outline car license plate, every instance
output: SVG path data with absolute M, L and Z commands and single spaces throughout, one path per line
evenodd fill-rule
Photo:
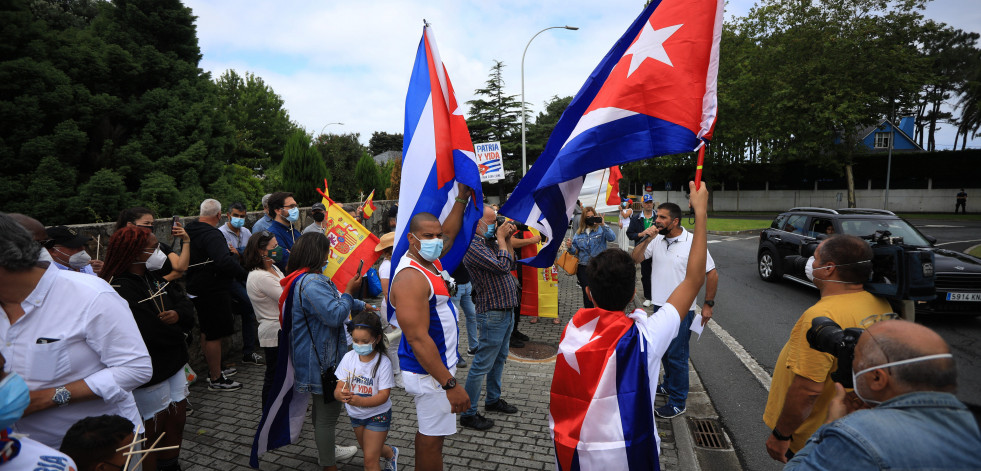
M 946 299 L 948 301 L 981 301 L 981 293 L 966 293 L 948 292 Z

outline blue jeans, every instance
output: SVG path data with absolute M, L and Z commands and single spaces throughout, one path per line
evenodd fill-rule
M 475 305 L 472 299 L 472 283 L 467 283 L 458 285 L 456 295 L 452 297 L 452 301 L 457 307 L 458 311 L 462 311 L 466 320 L 466 325 L 468 344 L 468 349 L 476 349 L 478 342 L 478 332 Z
M 689 311 L 680 324 L 678 334 L 671 342 L 661 361 L 664 370 L 664 374 L 661 385 L 668 393 L 667 405 L 685 409 L 689 388 L 689 370 L 688 366 L 689 352 L 690 328 L 694 318 L 694 311 Z M 654 306 L 655 313 L 661 306 Z
M 230 287 L 229 291 L 233 300 L 237 301 L 233 306 L 233 311 L 240 315 L 242 320 L 243 356 L 248 356 L 257 351 L 258 338 L 257 337 L 257 323 L 253 307 L 249 298 L 244 284 L 236 280 L 230 282 Z
M 513 325 L 513 309 L 481 312 L 477 316 L 479 328 L 479 334 L 478 347 L 469 371 L 465 385 L 465 389 L 471 401 L 471 407 L 461 415 L 471 416 L 477 413 L 477 403 L 485 375 L 487 379 L 485 404 L 494 403 L 500 399 L 503 368 L 509 352 L 509 341 Z

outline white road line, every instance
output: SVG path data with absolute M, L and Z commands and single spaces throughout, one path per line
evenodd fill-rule
M 935 244 L 936 246 L 940 246 L 959 243 L 964 243 L 977 242 L 981 241 L 981 239 L 975 239 L 973 240 L 968 240 L 954 241 Z
M 734 338 L 723 328 L 711 318 L 707 325 L 712 332 L 724 343 L 756 378 L 768 392 L 771 386 L 771 377 L 764 369 L 741 345 L 738 341 Z

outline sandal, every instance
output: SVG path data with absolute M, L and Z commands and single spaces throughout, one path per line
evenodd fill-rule
M 552 323 L 557 325 L 560 324 L 560 321 L 558 317 L 554 318 L 553 317 Z
M 533 317 L 527 321 L 531 324 L 536 324 L 538 321 L 538 317 Z

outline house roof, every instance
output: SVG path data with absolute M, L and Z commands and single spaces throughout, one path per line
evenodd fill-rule
M 381 165 L 393 159 L 401 159 L 402 154 L 401 151 L 390 150 L 377 155 L 373 156 L 374 161 L 375 160 L 376 164 Z
M 859 134 L 863 140 L 886 124 L 887 124 L 896 132 L 897 132 L 907 140 L 919 150 L 921 151 L 925 150 L 919 145 L 918 145 L 914 139 L 903 131 L 900 127 L 896 125 L 887 119 L 883 119 L 876 125 L 867 127 L 861 130 Z

